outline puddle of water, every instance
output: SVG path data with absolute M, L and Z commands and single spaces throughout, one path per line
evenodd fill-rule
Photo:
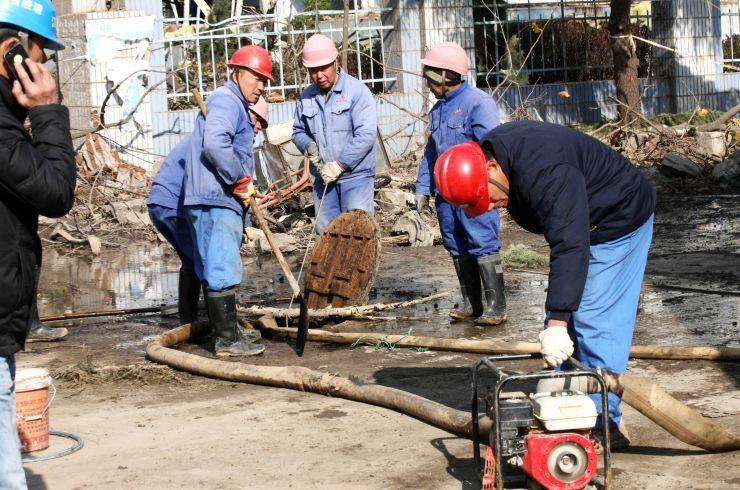
M 45 250 L 41 270 L 38 300 L 41 315 L 57 315 L 69 312 L 132 308 L 159 305 L 176 301 L 179 261 L 165 252 L 164 247 L 137 244 L 117 250 L 104 253 L 96 257 L 64 256 L 53 249 Z
M 96 257 L 63 255 L 52 249 L 44 251 L 38 295 L 41 316 L 57 315 L 72 311 L 78 312 L 113 309 L 124 309 L 157 306 L 176 303 L 180 260 L 163 245 L 154 246 L 145 243 L 130 245 L 119 250 L 107 251 Z M 244 277 L 242 293 L 246 297 L 265 298 L 290 295 L 290 288 L 282 276 L 274 258 L 249 257 L 244 259 Z M 298 271 L 298 265 L 293 265 L 294 270 Z M 293 261 L 300 259 L 292 256 Z

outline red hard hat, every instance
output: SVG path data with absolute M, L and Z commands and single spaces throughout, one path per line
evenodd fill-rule
M 463 209 L 467 215 L 473 217 L 481 215 L 488 210 L 490 200 L 488 191 L 487 162 L 484 153 L 477 143 L 469 141 L 451 147 L 438 158 L 435 164 L 434 175 L 436 187 L 439 194 L 448 202 Z
M 259 46 L 249 45 L 241 48 L 236 51 L 231 58 L 228 64 L 229 68 L 238 67 L 249 69 L 274 81 L 271 74 L 272 64 L 269 54 L 265 49 Z

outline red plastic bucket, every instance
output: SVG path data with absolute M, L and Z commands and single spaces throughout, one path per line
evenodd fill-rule
M 51 377 L 46 369 L 40 368 L 21 369 L 16 372 L 15 386 L 16 396 L 16 420 L 21 446 L 21 452 L 25 453 L 42 450 L 49 447 L 49 408 L 56 391 L 53 385 Z

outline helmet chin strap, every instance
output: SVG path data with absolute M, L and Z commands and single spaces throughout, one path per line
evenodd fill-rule
M 496 187 L 503 192 L 508 196 L 509 196 L 509 189 L 505 186 L 497 181 L 489 177 L 488 178 L 488 182 Z

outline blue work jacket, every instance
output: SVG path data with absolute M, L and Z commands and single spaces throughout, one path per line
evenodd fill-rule
M 147 203 L 161 206 L 173 209 L 180 209 L 182 206 L 182 190 L 185 172 L 184 168 L 190 144 L 191 137 L 187 136 L 180 141 L 171 151 L 167 156 L 159 169 L 152 182 L 151 188 Z
M 244 211 L 241 201 L 232 194 L 231 189 L 234 182 L 248 175 L 253 176 L 254 168 L 253 149 L 254 127 L 247 111 L 249 105 L 234 82 L 230 81 L 210 94 L 206 102 L 208 114 L 206 120 L 200 113 L 196 119 L 185 163 L 184 206 L 201 205 L 229 208 L 242 215 Z
M 314 84 L 303 91 L 297 103 L 293 131 L 293 141 L 300 151 L 304 152 L 309 142 L 316 141 L 322 160 L 326 163 L 337 161 L 348 169 L 340 177 L 339 182 L 361 177 L 374 176 L 376 163 L 375 142 L 377 131 L 377 120 L 375 102 L 370 90 L 360 81 L 340 69 L 338 80 L 330 91 L 326 100 L 324 95 Z M 312 167 L 311 171 L 315 178 L 320 178 L 319 170 Z
M 438 157 L 451 146 L 469 141 L 480 141 L 485 134 L 500 124 L 499 113 L 494 99 L 483 91 L 471 86 L 467 82 L 463 82 L 461 86 L 449 92 L 435 104 L 429 114 L 429 128 L 430 134 L 418 172 L 416 187 L 416 194 L 427 195 L 435 195 L 434 172 L 434 166 Z

